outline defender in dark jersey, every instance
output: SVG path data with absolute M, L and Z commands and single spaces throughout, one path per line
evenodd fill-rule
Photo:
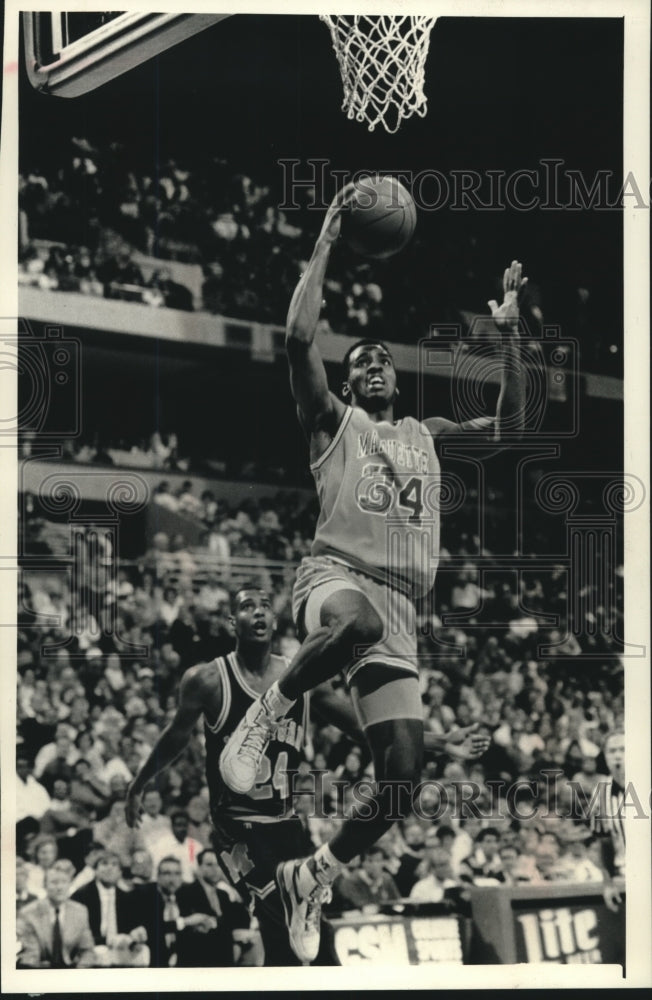
M 242 589 L 235 597 L 233 622 L 237 648 L 227 656 L 191 667 L 182 677 L 176 716 L 163 733 L 127 792 L 126 813 L 128 824 L 137 826 L 142 809 L 140 800 L 147 783 L 182 753 L 199 718 L 203 715 L 206 753 L 206 772 L 214 834 L 214 847 L 223 870 L 244 898 L 253 903 L 265 951 L 265 965 L 297 965 L 297 959 L 289 946 L 287 931 L 274 877 L 278 862 L 305 852 L 305 834 L 299 818 L 292 816 L 291 775 L 301 762 L 307 724 L 309 696 L 298 698 L 268 743 L 261 758 L 256 783 L 246 795 L 235 794 L 223 783 L 217 763 L 225 742 L 252 703 L 287 670 L 287 660 L 271 653 L 271 641 L 275 624 L 268 596 L 257 589 Z M 341 721 L 336 712 L 332 721 Z
M 384 343 L 366 340 L 353 345 L 346 354 L 342 400 L 329 390 L 325 368 L 315 341 L 330 248 L 340 233 L 342 213 L 355 188 L 348 184 L 330 206 L 310 262 L 295 291 L 289 309 L 286 341 L 292 390 L 301 424 L 310 443 L 310 462 L 322 508 L 310 557 L 302 561 L 294 589 L 295 617 L 307 637 L 285 675 L 249 711 L 224 750 L 219 763 L 226 783 L 243 793 L 252 787 L 266 738 L 302 694 L 329 679 L 345 666 L 353 700 L 373 756 L 377 789 L 375 818 L 367 819 L 354 813 L 328 844 L 306 861 L 279 866 L 278 878 L 295 952 L 309 962 L 319 946 L 319 895 L 348 861 L 370 847 L 393 823 L 392 794 L 398 784 L 412 789 L 419 780 L 424 743 L 423 715 L 416 666 L 416 617 L 413 600 L 433 588 L 439 550 L 439 513 L 434 507 L 439 466 L 435 448 L 444 438 L 470 431 L 489 439 L 495 449 L 503 442 L 506 425 L 513 434 L 522 428 L 525 405 L 525 380 L 520 358 L 518 294 L 525 280 L 517 260 L 504 272 L 504 304 L 488 303 L 501 338 L 502 373 L 496 413 L 461 425 L 440 417 L 420 421 L 394 418 L 397 380 L 393 359 Z M 431 506 L 424 506 L 427 490 Z
M 288 661 L 270 652 L 274 621 L 268 595 L 255 588 L 244 588 L 235 595 L 233 622 L 237 647 L 228 656 L 191 667 L 182 677 L 176 712 L 127 792 L 126 813 L 128 824 L 136 826 L 142 813 L 141 798 L 148 783 L 183 751 L 198 720 L 203 716 L 206 745 L 206 771 L 214 833 L 214 847 L 223 869 L 243 897 L 253 902 L 265 951 L 265 965 L 295 965 L 299 962 L 289 943 L 285 919 L 275 880 L 277 864 L 306 853 L 305 831 L 298 817 L 294 816 L 291 779 L 302 759 L 309 705 L 324 720 L 362 740 L 350 702 L 325 685 L 297 700 L 265 746 L 254 786 L 247 794 L 234 793 L 226 786 L 219 772 L 218 760 L 225 741 L 260 694 L 285 672 Z M 428 736 L 428 750 L 465 759 L 478 756 L 485 750 L 485 740 L 470 727 L 445 737 Z

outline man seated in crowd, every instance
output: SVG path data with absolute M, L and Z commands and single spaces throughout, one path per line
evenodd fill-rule
M 95 878 L 95 866 L 97 859 L 106 849 L 102 844 L 96 841 L 91 841 L 87 846 L 83 858 L 83 865 L 73 879 L 69 890 L 71 897 L 84 886 L 92 882 Z
M 475 839 L 473 852 L 460 867 L 460 873 L 462 878 L 467 881 L 471 881 L 476 885 L 488 885 L 497 884 L 502 881 L 502 869 L 499 851 L 500 840 L 498 831 L 492 827 L 486 827 L 479 832 Z
M 217 918 L 204 912 L 187 913 L 182 917 L 177 894 L 183 883 L 181 865 L 176 857 L 164 857 L 158 865 L 157 881 L 134 888 L 130 898 L 134 923 L 145 928 L 146 939 L 150 952 L 150 963 L 152 967 L 162 968 L 180 965 L 183 952 L 181 931 L 195 929 L 197 933 L 205 933 L 217 927 Z
M 590 856 L 589 849 L 594 842 L 589 830 L 580 825 L 572 825 L 564 833 L 564 845 L 559 862 L 559 875 L 565 880 L 573 882 L 602 882 L 605 874 Z
M 150 883 L 153 878 L 154 866 L 151 854 L 144 848 L 138 848 L 133 851 L 130 868 L 129 867 L 127 883 L 130 888 Z
M 415 884 L 410 892 L 410 899 L 415 901 L 437 903 L 442 902 L 445 898 L 446 890 L 459 886 L 458 880 L 454 878 L 451 863 L 451 857 L 449 852 L 441 846 L 435 832 L 431 830 L 426 839 L 426 856 L 423 867 L 421 877 Z
M 62 778 L 58 778 L 53 782 L 52 797 L 50 806 L 41 819 L 41 832 L 54 836 L 58 843 L 60 853 L 80 863 L 84 853 L 85 845 L 84 840 L 89 841 L 86 832 L 90 827 L 88 815 L 85 810 L 70 801 L 70 783 Z
M 418 879 L 417 871 L 424 858 L 425 850 L 425 832 L 423 824 L 415 819 L 405 820 L 402 833 L 405 846 L 399 857 L 399 867 L 394 879 L 401 896 L 408 897 L 412 888 Z
M 56 727 L 54 740 L 41 747 L 36 755 L 33 771 L 35 778 L 46 784 L 44 776 L 46 769 L 54 765 L 54 773 L 61 771 L 63 777 L 70 779 L 72 775 L 71 771 L 63 769 L 64 764 L 72 767 L 80 755 L 74 744 L 75 731 L 66 723 L 61 721 Z
M 27 863 L 27 890 L 41 900 L 45 897 L 45 874 L 58 858 L 58 846 L 54 836 L 43 834 L 39 834 L 30 841 L 29 854 L 34 860 Z
M 159 791 L 153 787 L 144 793 L 142 802 L 144 810 L 139 829 L 147 850 L 151 851 L 155 849 L 158 841 L 164 837 L 169 840 L 172 833 L 170 817 L 162 813 L 162 799 Z
M 520 864 L 521 858 L 521 853 L 520 849 L 516 843 L 505 843 L 500 846 L 499 855 L 501 864 L 502 884 L 508 886 L 521 885 L 525 884 L 530 880 Z
M 343 909 L 354 909 L 368 914 L 377 913 L 381 904 L 400 899 L 400 893 L 392 876 L 385 870 L 386 854 L 380 846 L 374 845 L 362 855 L 360 867 L 351 873 L 345 872 L 337 879 L 334 890 L 341 901 Z
M 124 816 L 124 804 L 123 800 L 117 800 L 113 804 L 107 817 L 93 826 L 93 838 L 105 847 L 118 853 L 123 868 L 129 868 L 133 851 L 145 846 L 139 830 L 133 830 L 127 826 Z
M 18 749 L 16 757 L 16 818 L 17 826 L 16 830 L 17 842 L 19 846 L 25 835 L 37 833 L 40 827 L 39 821 L 50 806 L 51 801 L 48 792 L 40 781 L 33 775 L 29 757 Z
M 133 912 L 129 894 L 118 887 L 121 871 L 120 858 L 116 853 L 109 850 L 104 850 L 95 856 L 94 867 L 94 879 L 75 892 L 71 898 L 87 907 L 90 927 L 96 945 L 112 944 L 117 934 L 128 933 L 134 929 Z
M 248 912 L 243 904 L 232 902 L 228 894 L 217 886 L 224 879 L 215 852 L 210 848 L 200 852 L 197 858 L 197 877 L 193 883 L 185 883 L 178 889 L 177 900 L 181 918 L 188 918 L 193 914 L 204 914 L 211 918 L 211 928 L 205 932 L 202 926 L 186 926 L 179 935 L 179 965 L 191 967 L 229 967 L 235 964 L 236 955 L 240 958 L 240 952 L 249 950 L 253 942 Z
M 96 818 L 97 812 L 105 809 L 107 802 L 106 786 L 93 774 L 91 764 L 86 758 L 79 758 L 73 766 L 73 777 L 70 784 L 70 802 L 81 810 L 85 810 L 92 818 Z
M 62 869 L 51 867 L 45 873 L 44 887 L 47 898 L 27 904 L 17 916 L 17 936 L 21 947 L 18 958 L 19 968 L 87 968 L 93 966 L 93 938 L 90 928 L 87 908 L 80 903 L 67 898 L 71 879 Z
M 192 882 L 194 878 L 194 869 L 196 860 L 204 845 L 188 835 L 189 821 L 187 813 L 183 810 L 176 810 L 171 817 L 171 831 L 164 832 L 157 838 L 153 839 L 146 844 L 153 858 L 155 867 L 164 855 L 177 858 L 181 866 L 183 882 Z

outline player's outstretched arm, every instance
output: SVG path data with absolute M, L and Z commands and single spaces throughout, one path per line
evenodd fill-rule
M 206 664 L 199 664 L 189 669 L 183 676 L 180 685 L 178 705 L 174 718 L 162 732 L 146 761 L 128 788 L 125 804 L 126 821 L 130 827 L 138 826 L 142 811 L 141 800 L 143 792 L 149 781 L 173 762 L 184 749 L 206 703 L 206 699 L 203 682 L 203 672 Z
M 454 759 L 465 760 L 477 759 L 486 752 L 490 744 L 490 738 L 484 734 L 478 733 L 479 725 L 476 723 L 470 726 L 450 731 L 442 736 L 427 732 L 424 733 L 424 749 L 426 753 L 444 754 Z
M 424 421 L 436 441 L 463 433 L 479 435 L 495 447 L 505 447 L 521 434 L 524 428 L 525 396 L 525 374 L 522 361 L 519 337 L 519 298 L 528 279 L 522 276 L 522 264 L 515 259 L 503 274 L 503 302 L 499 305 L 495 299 L 488 302 L 494 322 L 501 336 L 499 351 L 501 362 L 501 384 L 495 416 L 482 417 L 461 423 L 457 423 L 440 417 L 429 418 Z
M 289 308 L 286 327 L 286 347 L 290 369 L 291 388 L 298 407 L 299 417 L 305 431 L 309 434 L 318 428 L 334 432 L 341 420 L 345 410 L 344 404 L 329 391 L 326 373 L 321 356 L 314 342 L 323 299 L 323 287 L 331 246 L 339 236 L 341 225 L 341 215 L 353 192 L 353 184 L 342 188 L 328 209 L 310 261 L 295 290 Z

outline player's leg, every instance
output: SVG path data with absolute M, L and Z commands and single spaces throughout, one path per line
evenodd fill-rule
M 253 905 L 263 946 L 265 966 L 295 966 L 301 964 L 290 944 L 284 911 L 275 880 L 275 872 L 279 862 L 296 856 L 302 851 L 303 831 L 298 819 L 267 823 L 231 824 L 231 836 L 223 829 L 214 831 L 213 840 L 221 865 L 238 892 Z
M 330 852 L 337 862 L 334 875 L 348 862 L 369 848 L 397 821 L 411 816 L 414 791 L 420 782 L 423 754 L 423 711 L 417 677 L 402 674 L 390 667 L 370 664 L 357 678 L 352 689 L 359 717 L 372 754 L 376 790 L 344 824 L 328 844 Z M 392 713 L 398 718 L 385 718 Z
M 255 873 L 249 875 L 249 888 L 255 900 L 255 912 L 264 949 L 264 965 L 277 967 L 302 965 L 291 945 L 283 906 L 275 879 L 276 870 L 278 863 L 297 856 L 303 849 L 304 833 L 298 818 L 277 823 L 263 824 L 251 824 L 251 830 L 247 832 L 247 840 L 250 853 L 255 862 Z M 319 965 L 333 965 L 334 961 L 328 943 L 328 935 L 324 933 L 319 951 L 313 963 Z
M 256 900 L 254 910 L 258 923 L 264 951 L 264 966 L 278 967 L 302 965 L 289 943 L 287 925 L 278 892 L 275 886 L 274 892 L 269 896 L 263 899 Z
M 344 823 L 338 833 L 306 860 L 286 862 L 278 867 L 277 876 L 288 923 L 291 943 L 297 955 L 305 961 L 310 961 L 319 947 L 321 905 L 328 896 L 329 887 L 347 862 L 370 847 L 398 820 L 411 815 L 413 796 L 420 778 L 423 749 L 423 726 L 422 705 L 416 676 L 390 666 L 369 663 L 354 679 L 352 690 L 361 725 L 365 731 L 373 756 L 376 779 L 374 795 L 364 795 L 364 800 Z
M 299 696 L 333 677 L 351 662 L 359 658 L 369 647 L 380 639 L 383 633 L 383 624 L 379 615 L 365 595 L 357 589 L 351 589 L 339 582 L 330 586 L 325 585 L 311 595 L 306 612 L 307 616 L 311 614 L 311 607 L 318 608 L 319 625 L 308 629 L 309 634 L 278 684 L 279 693 L 290 702 L 296 701 Z
M 300 695 L 333 677 L 346 665 L 360 658 L 383 635 L 383 625 L 380 615 L 367 596 L 344 576 L 316 584 L 305 612 L 313 616 L 313 621 L 306 620 L 307 637 L 282 678 L 251 706 L 231 736 L 220 758 L 220 770 L 225 783 L 236 793 L 245 794 L 253 787 L 261 759 L 278 720 L 283 717 Z

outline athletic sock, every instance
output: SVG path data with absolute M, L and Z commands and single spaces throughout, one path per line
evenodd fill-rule
M 329 887 L 344 867 L 344 863 L 335 858 L 328 845 L 324 843 L 315 854 L 301 865 L 297 874 L 297 886 L 300 894 L 305 898 L 314 890 L 317 885 Z
M 269 716 L 275 720 L 283 718 L 295 703 L 295 701 L 287 699 L 280 691 L 276 680 L 263 696 L 262 702 Z

